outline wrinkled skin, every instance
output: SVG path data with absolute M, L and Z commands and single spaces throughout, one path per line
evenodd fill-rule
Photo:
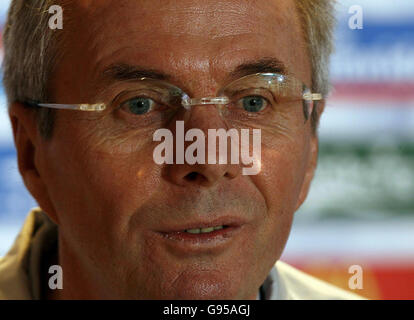
M 149 130 L 125 131 L 115 116 L 101 121 L 87 121 L 74 111 L 57 111 L 53 137 L 47 140 L 39 135 L 34 115 L 15 102 L 10 109 L 19 161 L 19 168 L 26 185 L 43 209 L 59 226 L 59 263 L 64 271 L 64 290 L 49 293 L 51 298 L 210 299 L 255 299 L 259 288 L 273 265 L 280 257 L 290 232 L 293 215 L 306 198 L 317 160 L 317 137 L 312 134 L 310 123 L 284 131 L 279 140 L 263 138 L 261 173 L 255 176 L 242 176 L 239 165 L 178 165 L 160 166 L 154 163 L 151 153 L 156 145 Z M 63 58 L 59 62 L 51 80 L 54 102 L 63 103 L 95 102 L 104 83 L 101 77 L 104 69 L 115 63 L 126 63 L 164 72 L 173 76 L 169 81 L 185 89 L 195 97 L 214 96 L 219 88 L 227 82 L 229 73 L 242 63 L 272 56 L 283 62 L 289 72 L 309 86 L 311 81 L 310 61 L 293 0 L 259 1 L 229 0 L 135 1 L 103 0 L 99 1 L 78 1 L 65 11 Z M 207 221 L 224 215 L 240 218 L 244 224 L 236 236 L 223 244 L 218 243 L 206 250 L 178 249 L 170 241 L 158 236 L 155 232 L 202 218 Z M 195 107 L 186 123 L 186 128 L 227 128 L 214 106 Z

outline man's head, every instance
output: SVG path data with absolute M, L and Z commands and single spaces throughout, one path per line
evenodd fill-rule
M 47 1 L 39 1 L 39 6 L 29 7 L 21 1 L 13 2 L 5 38 L 5 81 L 19 162 L 19 168 L 27 187 L 47 214 L 59 225 L 60 260 L 67 284 L 65 294 L 69 297 L 171 298 L 254 298 L 271 267 L 281 254 L 289 233 L 293 214 L 305 200 L 317 161 L 317 139 L 315 129 L 323 104 L 313 113 L 313 120 L 302 126 L 288 128 L 263 139 L 260 175 L 243 177 L 237 165 L 158 165 L 154 163 L 152 133 L 144 130 L 130 131 L 116 114 L 101 121 L 91 121 L 72 111 L 57 111 L 53 118 L 53 134 L 49 115 L 26 108 L 19 102 L 29 99 L 47 102 L 66 103 L 95 102 L 107 85 L 101 76 L 112 66 L 125 64 L 170 74 L 169 81 L 185 89 L 195 97 L 213 96 L 226 82 L 230 73 L 244 63 L 271 58 L 281 61 L 289 73 L 317 92 L 327 94 L 327 67 L 332 29 L 331 4 L 327 1 L 264 0 L 249 2 L 238 0 L 132 1 L 107 0 L 103 1 L 62 1 L 65 22 L 63 31 L 48 31 Z M 233 231 L 210 242 L 177 240 L 173 231 L 219 224 L 232 226 Z M 187 126 L 204 130 L 226 127 L 215 108 L 195 107 Z

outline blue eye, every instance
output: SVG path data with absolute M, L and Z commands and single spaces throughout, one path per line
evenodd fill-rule
M 242 101 L 242 105 L 243 109 L 249 112 L 259 112 L 264 109 L 267 105 L 267 103 L 266 99 L 260 96 L 249 96 L 241 99 Z
M 154 102 L 151 98 L 137 97 L 139 98 L 134 98 L 127 101 L 123 104 L 127 109 L 130 112 L 137 115 L 142 115 L 152 110 L 154 103 Z

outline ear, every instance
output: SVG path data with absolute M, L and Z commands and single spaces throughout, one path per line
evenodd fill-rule
M 314 133 L 310 128 L 310 141 L 309 160 L 301 190 L 296 206 L 294 211 L 296 212 L 300 207 L 306 199 L 317 167 L 318 156 L 319 150 L 319 140 L 317 131 L 316 129 Z M 317 124 L 319 121 L 320 117 L 324 110 L 325 106 L 325 99 L 319 102 L 316 112 Z
M 12 126 L 14 140 L 17 152 L 18 168 L 26 187 L 42 209 L 56 223 L 58 223 L 56 213 L 53 205 L 50 199 L 44 179 L 39 172 L 39 165 L 42 159 L 42 147 L 48 142 L 40 136 L 38 129 L 35 110 L 27 107 L 21 103 L 16 102 L 9 106 L 9 115 Z

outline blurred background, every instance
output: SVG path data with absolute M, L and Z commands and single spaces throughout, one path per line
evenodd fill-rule
M 333 84 L 333 90 L 320 124 L 320 155 L 318 167 L 308 198 L 300 210 L 296 212 L 292 232 L 281 259 L 307 272 L 343 288 L 373 299 L 414 299 L 414 1 L 402 0 L 362 0 L 356 1 L 340 0 L 337 7 L 338 23 L 336 34 L 336 52 L 332 60 L 331 73 Z M 10 247 L 28 212 L 36 204 L 26 190 L 18 172 L 4 92 L 0 87 L 0 256 L 4 255 Z M 347 284 L 352 274 L 347 271 L 351 265 L 361 266 L 363 273 L 363 288 L 351 290 Z M 349 23 L 355 12 L 348 12 L 353 5 L 359 5 L 362 10 L 362 29 L 351 29 Z M 4 24 L 9 0 L 0 0 L 0 24 Z M 3 55 L 1 47 L 0 60 Z

